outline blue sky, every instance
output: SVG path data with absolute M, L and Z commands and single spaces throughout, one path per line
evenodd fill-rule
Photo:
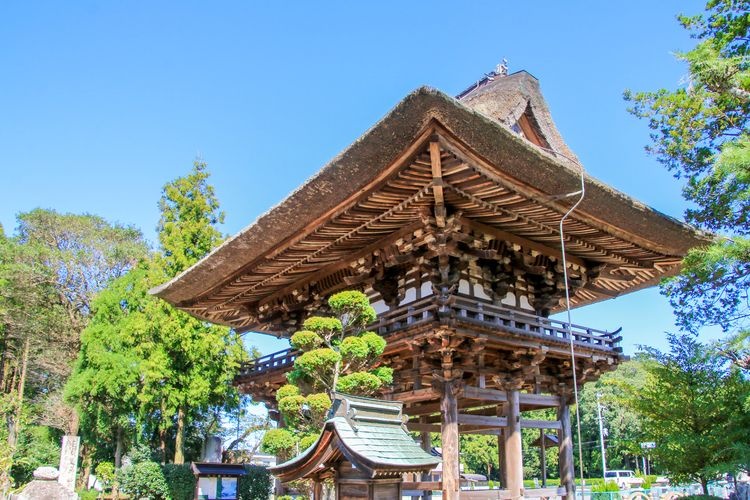
M 216 192 L 227 214 L 224 232 L 233 234 L 281 199 L 355 139 L 414 88 L 426 84 L 455 95 L 507 57 L 511 71 L 525 69 L 538 78 L 557 125 L 590 174 L 665 213 L 680 217 L 685 207 L 678 182 L 642 150 L 648 139 L 647 125 L 627 114 L 622 91 L 679 86 L 686 72 L 672 52 L 689 48 L 693 43 L 674 18 L 678 12 L 697 13 L 703 9 L 699 1 L 638 1 L 624 2 L 248 2 L 87 2 L 1 2 L 0 14 L 0 223 L 10 233 L 17 213 L 43 206 L 65 212 L 87 212 L 139 227 L 152 242 L 158 217 L 157 202 L 162 184 L 188 171 L 197 154 L 208 162 Z M 671 310 L 655 289 L 574 311 L 572 321 L 605 329 L 624 328 L 626 352 L 633 353 L 636 343 L 665 347 L 664 331 L 674 330 Z M 253 338 L 266 352 L 279 345 Z

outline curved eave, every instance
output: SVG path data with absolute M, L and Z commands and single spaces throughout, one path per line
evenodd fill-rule
M 324 464 L 334 459 L 340 454 L 371 478 L 396 475 L 412 472 L 426 472 L 434 468 L 440 460 L 434 457 L 420 461 L 412 461 L 408 464 L 402 464 L 373 460 L 364 455 L 348 444 L 346 439 L 339 431 L 339 426 L 348 426 L 344 418 L 336 417 L 327 421 L 320 436 L 316 442 L 298 456 L 290 460 L 269 469 L 271 473 L 279 478 L 283 482 L 314 477 Z
M 569 161 L 541 149 L 514 134 L 502 125 L 441 92 L 427 87 L 422 87 L 411 93 L 372 128 L 284 200 L 190 268 L 172 280 L 150 291 L 178 307 L 188 305 L 197 298 L 227 282 L 260 258 L 272 256 L 300 231 L 323 223 L 343 204 L 377 182 L 385 169 L 415 141 L 432 122 L 443 127 L 485 161 L 494 166 L 501 173 L 551 196 L 576 191 L 580 185 L 579 174 Z M 663 214 L 591 177 L 586 175 L 586 197 L 576 215 L 606 230 L 617 233 L 642 246 L 667 255 L 684 256 L 689 249 L 710 241 L 710 237 L 675 219 Z

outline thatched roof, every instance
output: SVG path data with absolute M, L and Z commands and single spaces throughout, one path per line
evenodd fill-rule
M 286 198 L 178 277 L 151 292 L 196 316 L 243 329 L 258 326 L 250 311 L 268 297 L 291 293 L 297 283 L 319 278 L 325 268 L 340 274 L 331 279 L 346 279 L 336 261 L 346 264 L 345 260 L 420 218 L 426 202 L 431 202 L 433 178 L 423 178 L 423 155 L 430 142 L 438 141 L 446 162 L 453 162 L 485 180 L 483 185 L 445 178 L 447 204 L 454 203 L 464 216 L 501 230 L 521 234 L 530 241 L 555 247 L 556 223 L 572 202 L 560 196 L 581 189 L 576 156 L 568 149 L 553 124 L 535 78 L 523 72 L 485 82 L 456 99 L 426 86 L 412 92 L 374 126 Z M 607 281 L 573 297 L 576 306 L 654 285 L 664 276 L 676 272 L 681 259 L 691 247 L 705 243 L 708 238 L 682 222 L 665 215 L 586 175 L 586 198 L 565 227 L 574 237 L 568 251 L 589 262 L 631 264 L 632 280 Z M 512 122 L 524 114 L 527 134 L 514 132 Z M 499 216 L 508 214 L 519 213 L 513 223 L 503 223 Z M 496 190 L 487 191 L 490 182 Z

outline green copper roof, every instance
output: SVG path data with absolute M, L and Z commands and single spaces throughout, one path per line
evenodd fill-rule
M 406 431 L 402 409 L 402 403 L 368 398 L 337 394 L 322 432 L 316 443 L 295 458 L 272 468 L 271 472 L 276 475 L 284 482 L 314 475 L 324 470 L 325 465 L 344 459 L 350 461 L 354 466 L 372 477 L 394 476 L 407 472 L 429 471 L 439 463 L 440 459 L 424 451 Z

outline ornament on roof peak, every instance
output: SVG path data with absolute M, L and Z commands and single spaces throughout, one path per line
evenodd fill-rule
M 504 57 L 501 62 L 496 67 L 494 72 L 495 76 L 507 76 L 508 74 L 508 60 Z

